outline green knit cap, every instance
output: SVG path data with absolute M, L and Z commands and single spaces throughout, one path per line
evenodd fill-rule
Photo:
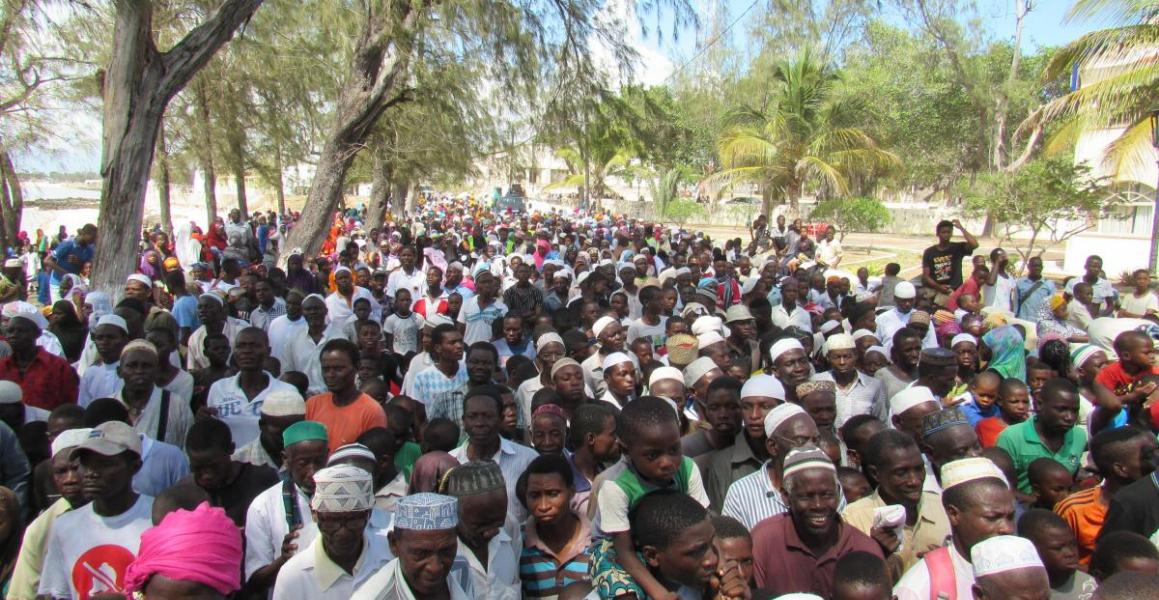
M 298 421 L 283 431 L 283 442 L 285 447 L 306 441 L 319 441 L 328 442 L 328 438 L 326 428 L 322 423 L 315 421 Z

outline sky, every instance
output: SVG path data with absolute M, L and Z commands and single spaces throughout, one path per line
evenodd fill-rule
M 88 132 L 88 136 L 57 148 L 43 149 L 17 154 L 17 166 L 20 171 L 45 172 L 49 171 L 94 172 L 98 170 L 100 124 L 97 115 L 81 114 L 69 119 L 67 125 Z M 1035 5 L 1025 24 L 1023 38 L 1023 51 L 1030 52 L 1039 47 L 1064 45 L 1085 33 L 1108 24 L 1097 20 L 1066 22 L 1065 16 L 1071 4 L 1070 0 L 1035 0 Z M 691 31 L 683 33 L 677 43 L 668 42 L 660 43 L 653 37 L 646 37 L 635 31 L 633 40 L 641 56 L 641 63 L 636 70 L 636 80 L 646 85 L 662 84 L 678 65 L 684 64 L 696 53 L 695 42 L 697 36 Z M 1013 0 L 977 0 L 983 26 L 996 38 L 1012 39 L 1014 29 Z M 731 33 L 734 43 L 742 42 L 747 24 L 760 17 L 767 0 L 757 0 L 758 4 L 736 24 Z M 730 21 L 752 4 L 753 0 L 723 0 L 728 4 Z M 612 0 L 613 12 L 624 14 L 625 0 Z

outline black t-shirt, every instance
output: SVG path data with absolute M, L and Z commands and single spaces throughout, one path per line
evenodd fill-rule
M 955 289 L 961 285 L 963 281 L 961 264 L 963 258 L 971 255 L 973 250 L 967 242 L 951 242 L 946 249 L 940 249 L 937 245 L 929 247 L 923 252 L 922 265 L 929 268 L 932 279 L 940 285 L 947 285 Z
M 1142 478 L 1118 491 L 1112 498 L 1100 535 L 1115 531 L 1132 531 L 1149 538 L 1159 529 L 1159 482 L 1154 474 Z
M 206 490 L 210 497 L 211 505 L 223 508 L 238 527 L 244 527 L 248 509 L 254 498 L 280 481 L 277 472 L 268 466 L 260 466 L 247 463 L 242 463 L 238 477 L 221 489 L 215 490 Z M 182 483 L 189 483 L 194 482 L 192 476 L 185 478 Z

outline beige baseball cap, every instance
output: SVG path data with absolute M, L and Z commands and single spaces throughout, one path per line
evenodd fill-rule
M 141 452 L 141 445 L 140 438 L 129 425 L 118 421 L 111 421 L 102 424 L 91 430 L 86 438 L 74 448 L 73 454 L 84 451 L 91 451 L 106 456 L 115 456 L 129 450 L 140 456 Z

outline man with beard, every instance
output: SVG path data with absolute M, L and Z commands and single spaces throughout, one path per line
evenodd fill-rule
M 812 592 L 828 598 L 832 594 L 836 563 L 843 555 L 856 551 L 867 552 L 879 557 L 883 555 L 877 543 L 860 531 L 842 521 L 837 512 L 841 494 L 835 466 L 822 451 L 811 444 L 789 452 L 784 461 L 782 479 L 782 490 L 787 500 L 788 512 L 762 521 L 752 531 L 755 578 L 758 587 L 778 595 L 799 592 Z
M 895 286 L 894 291 L 895 304 L 893 308 L 878 315 L 876 319 L 876 337 L 886 343 L 887 350 L 892 343 L 893 337 L 896 332 L 907 325 L 914 307 L 916 295 L 916 290 L 912 283 L 903 280 Z
M 888 416 L 888 404 L 880 381 L 859 371 L 857 367 L 858 361 L 855 342 L 852 336 L 843 333 L 831 336 L 821 348 L 824 353 L 830 366 L 830 370 L 817 374 L 815 379 L 819 381 L 830 381 L 835 384 L 836 404 L 836 412 L 835 427 L 840 429 L 847 420 L 855 416 L 869 414 L 884 422 Z
M 787 402 L 797 403 L 796 387 L 800 384 L 808 381 L 811 375 L 811 367 L 808 356 L 803 345 L 797 340 L 793 338 L 784 338 L 774 343 L 770 348 L 769 355 L 773 370 L 773 375 L 781 382 L 785 389 Z

